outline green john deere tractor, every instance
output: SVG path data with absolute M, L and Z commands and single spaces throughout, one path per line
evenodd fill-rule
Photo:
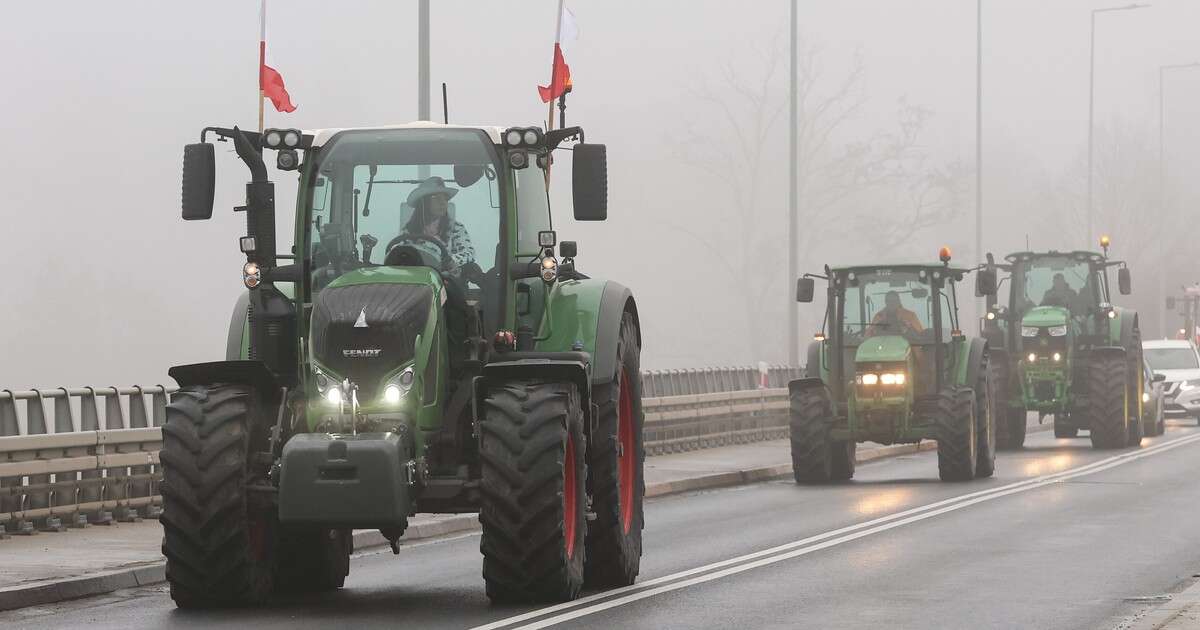
M 1003 398 L 998 435 L 1001 448 L 1019 448 L 1024 444 L 1027 412 L 1034 411 L 1042 418 L 1053 415 L 1055 437 L 1074 438 L 1080 429 L 1088 429 L 1094 448 L 1118 448 L 1139 443 L 1143 435 L 1142 416 L 1143 391 L 1141 338 L 1137 312 L 1111 305 L 1107 269 L 1118 266 L 1118 289 L 1123 296 L 1131 292 L 1130 273 L 1124 262 L 1107 259 L 1108 238 L 1100 239 L 1104 253 L 1081 251 L 1018 252 L 1005 256 L 1005 263 L 997 263 L 989 253 L 985 268 L 1008 272 L 1010 281 L 1008 305 L 998 305 L 994 296 L 989 298 L 982 328 L 1001 376 L 998 385 Z
M 828 280 L 825 322 L 828 333 L 819 334 L 808 350 L 806 377 L 789 382 L 791 451 L 796 482 L 817 483 L 853 478 L 856 442 L 915 443 L 925 439 L 937 440 L 939 476 L 943 481 L 960 481 L 993 475 L 995 455 L 992 385 L 988 348 L 983 338 L 967 339 L 958 326 L 956 283 L 971 270 L 950 266 L 950 251 L 943 247 L 940 264 L 872 265 L 826 269 L 824 275 L 807 274 L 797 282 L 797 300 L 812 302 L 815 277 Z M 986 295 L 995 291 L 995 273 L 987 269 L 976 276 L 976 292 Z
M 377 128 L 316 130 L 269 129 L 261 134 L 211 126 L 184 152 L 183 219 L 210 219 L 214 192 L 214 145 L 205 139 L 229 140 L 252 174 L 244 207 L 249 231 L 240 241 L 246 291 L 234 311 L 225 361 L 175 366 L 169 371 L 181 388 L 167 408 L 162 455 L 166 576 L 178 607 L 196 608 L 261 602 L 277 591 L 322 591 L 340 588 L 348 574 L 353 529 L 379 529 L 395 550 L 412 514 L 479 512 L 485 591 L 493 601 L 570 600 L 582 590 L 632 584 L 640 569 L 644 495 L 639 320 L 632 292 L 618 283 L 587 277 L 575 267 L 576 243 L 556 243 L 546 191 L 552 151 L 573 139 L 573 209 L 576 220 L 604 220 L 607 215 L 606 147 L 585 143 L 582 129 L 467 127 L 424 122 Z M 262 159 L 265 150 L 275 151 L 278 169 L 299 171 L 294 247 L 289 255 L 276 253 L 274 191 Z

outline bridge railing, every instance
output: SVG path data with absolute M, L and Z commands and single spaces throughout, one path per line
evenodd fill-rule
M 151 387 L 64 388 L 22 391 L 0 390 L 0 537 L 158 517 L 161 508 L 159 454 L 168 398 L 177 388 L 158 385 Z M 787 381 L 799 375 L 798 369 L 773 365 L 765 370 L 750 367 L 652 371 L 643 372 L 644 440 L 647 454 L 655 455 L 780 438 L 787 436 Z

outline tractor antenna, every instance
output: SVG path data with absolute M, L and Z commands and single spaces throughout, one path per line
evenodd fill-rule
M 1026 251 L 1031 251 L 1029 241 L 1029 237 L 1028 232 L 1025 236 Z
M 447 88 L 447 84 L 444 82 L 442 82 L 442 98 L 443 104 L 444 124 L 448 124 L 448 111 Z

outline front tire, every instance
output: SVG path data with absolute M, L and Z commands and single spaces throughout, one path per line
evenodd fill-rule
M 833 420 L 832 405 L 828 390 L 822 385 L 792 388 L 790 395 L 790 418 L 789 422 L 791 453 L 795 482 L 803 484 L 826 483 L 834 479 L 834 444 L 830 437 Z M 848 474 L 854 474 L 852 468 Z
M 939 394 L 934 404 L 933 412 L 939 433 L 937 445 L 939 476 L 944 481 L 969 481 L 975 476 L 978 459 L 978 439 L 976 433 L 977 424 L 974 416 L 975 396 L 971 388 L 951 387 Z
M 639 572 L 642 550 L 644 475 L 643 413 L 641 403 L 640 354 L 636 326 L 632 314 L 626 313 L 623 317 L 617 351 L 616 372 L 610 385 L 597 389 L 595 395 L 599 408 L 599 425 L 589 450 L 589 484 L 595 518 L 586 529 L 585 583 L 590 587 L 606 588 L 633 584 Z
M 483 403 L 480 444 L 482 504 L 479 517 L 482 528 L 480 545 L 487 596 L 495 603 L 565 601 L 577 598 L 584 581 L 586 446 L 582 432 L 583 414 L 576 385 L 523 379 L 489 389 Z
M 251 481 L 250 457 L 263 433 L 252 420 L 257 411 L 254 389 L 243 385 L 221 384 L 206 386 L 186 386 L 174 395 L 166 410 L 161 454 L 163 510 L 160 520 L 164 529 L 162 551 L 166 559 L 166 575 L 172 598 L 180 608 L 208 608 L 261 603 L 269 597 L 274 587 L 275 549 L 278 526 L 275 511 L 264 501 L 260 505 L 246 489 Z
M 1090 420 L 1090 436 L 1093 447 L 1099 449 L 1110 449 L 1121 448 L 1127 445 L 1131 430 L 1126 397 L 1128 393 L 1125 357 L 1108 354 L 1102 354 L 1092 360 L 1088 375 L 1088 416 Z

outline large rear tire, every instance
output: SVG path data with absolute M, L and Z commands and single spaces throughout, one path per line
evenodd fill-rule
M 585 582 L 588 587 L 606 588 L 633 584 L 639 572 L 642 547 L 644 476 L 643 414 L 641 405 L 640 354 L 636 326 L 632 314 L 626 313 L 623 318 L 617 349 L 616 373 L 610 384 L 596 390 L 595 397 L 599 407 L 599 424 L 589 449 L 589 489 L 596 518 L 587 527 L 585 566 Z
M 834 444 L 830 437 L 833 420 L 832 405 L 828 391 L 824 386 L 816 384 L 804 387 L 792 388 L 790 395 L 790 440 L 794 479 L 798 483 L 826 483 L 834 479 Z
M 976 423 L 977 453 L 975 476 L 979 478 L 987 478 L 993 476 L 995 468 L 996 438 L 996 423 L 1000 420 L 994 403 L 993 386 L 996 375 L 986 355 L 979 366 L 979 373 L 975 387 L 975 404 L 974 411 Z
M 933 405 L 932 411 L 938 431 L 937 445 L 939 476 L 944 481 L 967 481 L 973 479 L 976 473 L 978 451 L 977 424 L 974 416 L 975 396 L 971 388 L 951 387 L 939 394 Z
M 586 446 L 582 432 L 583 414 L 576 386 L 564 383 L 527 380 L 508 383 L 489 389 L 483 402 L 480 444 L 482 501 L 479 519 L 483 530 L 480 545 L 487 596 L 494 602 L 538 602 L 571 600 L 578 596 L 584 582 Z
M 1090 436 L 1093 447 L 1099 449 L 1110 449 L 1121 448 L 1127 445 L 1130 435 L 1130 423 L 1126 398 L 1128 394 L 1127 379 L 1127 362 L 1123 356 L 1111 353 L 1104 353 L 1093 358 L 1089 367 L 1088 378 L 1088 415 L 1090 422 Z
M 160 520 L 165 531 L 162 546 L 171 596 L 180 608 L 207 608 L 261 603 L 271 595 L 274 585 L 277 527 L 276 514 L 266 501 L 259 505 L 246 490 L 251 481 L 249 459 L 262 433 L 253 421 L 257 404 L 253 389 L 243 385 L 219 384 L 208 386 L 186 386 L 174 395 L 166 410 L 161 454 L 163 510 Z

